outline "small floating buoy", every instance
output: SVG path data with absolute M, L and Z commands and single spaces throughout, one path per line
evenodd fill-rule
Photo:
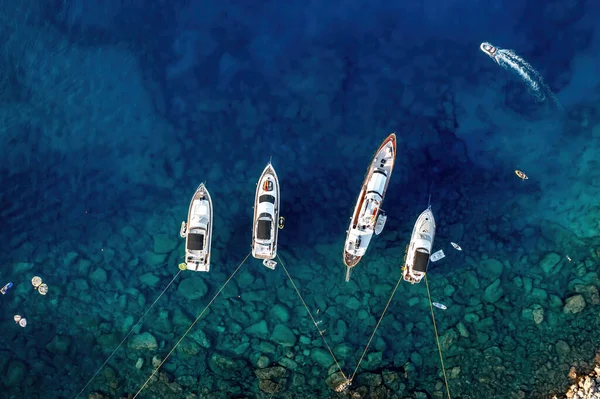
M 34 276 L 31 281 L 33 287 L 37 289 L 42 283 L 42 278 L 38 276 Z
M 184 263 L 180 263 L 178 266 L 179 269 L 182 270 L 182 271 L 187 269 L 187 265 L 184 261 Z
M 44 283 L 39 286 L 38 289 L 39 294 L 44 295 L 46 295 L 48 291 L 48 285 Z
M 528 176 L 523 172 L 519 170 L 515 170 L 515 174 L 520 178 L 523 180 L 529 179 L 528 178 Z
M 433 302 L 432 305 L 440 309 L 445 310 L 447 309 L 447 306 L 443 304 L 437 302 Z
M 456 250 L 461 251 L 462 251 L 462 248 L 457 243 L 451 242 L 451 244 Z

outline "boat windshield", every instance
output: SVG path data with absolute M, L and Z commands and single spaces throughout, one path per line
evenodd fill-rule
M 270 240 L 271 236 L 271 231 L 272 221 L 270 220 L 258 220 L 257 225 L 257 239 L 264 240 Z
M 427 271 L 427 267 L 429 262 L 429 255 L 426 251 L 425 249 L 418 248 L 416 252 L 414 261 L 413 270 L 419 272 L 425 273 Z M 420 252 L 423 251 L 425 252 Z
M 188 235 L 188 250 L 203 250 L 204 246 L 204 234 L 200 233 L 191 233 L 191 231 Z

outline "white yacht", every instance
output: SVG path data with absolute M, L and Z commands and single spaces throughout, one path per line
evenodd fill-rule
M 435 235 L 436 226 L 434 217 L 430 205 L 428 208 L 420 214 L 414 226 L 409 245 L 408 245 L 403 268 L 403 276 L 404 280 L 413 283 L 419 283 L 427 271 Z
M 255 196 L 252 241 L 252 253 L 253 257 L 263 260 L 263 264 L 270 269 L 274 269 L 277 263 L 273 259 L 277 256 L 278 229 L 281 224 L 279 215 L 280 203 L 280 190 L 278 177 L 270 161 L 266 166 L 261 175 L 258 182 Z
M 188 270 L 208 272 L 210 269 L 210 262 L 213 219 L 213 209 L 211 197 L 203 182 L 195 192 L 192 198 L 189 209 L 187 222 L 183 220 L 180 231 L 180 236 L 186 239 L 185 248 L 185 263 Z
M 393 132 L 386 138 L 378 149 L 368 169 L 351 218 L 344 247 L 343 260 L 347 268 L 346 277 L 346 283 L 350 278 L 351 269 L 356 266 L 366 251 L 373 235 L 381 233 L 387 218 L 381 207 L 395 163 L 396 149 L 396 137 Z

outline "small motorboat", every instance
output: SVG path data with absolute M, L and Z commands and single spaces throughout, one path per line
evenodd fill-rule
M 188 270 L 208 272 L 210 269 L 210 262 L 213 219 L 213 209 L 211 197 L 203 182 L 195 192 L 192 198 L 189 209 L 187 222 L 183 220 L 180 231 L 180 237 L 186 238 L 185 249 L 185 263 Z
M 344 247 L 343 260 L 347 268 L 346 277 L 346 283 L 350 278 L 351 269 L 357 265 L 366 251 L 373 235 L 382 233 L 387 217 L 381 207 L 390 179 L 395 162 L 396 150 L 396 137 L 393 132 L 383 142 L 378 149 L 368 169 L 351 218 Z
M 403 276 L 404 280 L 413 283 L 419 283 L 426 273 L 432 251 L 436 228 L 434 216 L 430 205 L 428 208 L 420 214 L 414 226 L 409 245 L 408 245 L 403 268 Z
M 270 269 L 274 269 L 277 263 L 273 260 L 277 254 L 278 232 L 279 226 L 283 227 L 283 221 L 279 218 L 280 200 L 280 189 L 277 175 L 270 161 L 266 166 L 261 175 L 257 184 L 254 207 L 254 217 L 252 239 L 252 253 L 253 257 L 263 260 L 263 264 Z

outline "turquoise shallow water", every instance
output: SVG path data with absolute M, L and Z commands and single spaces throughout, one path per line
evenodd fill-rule
M 357 364 L 401 274 L 404 252 L 417 216 L 427 207 L 429 191 L 437 228 L 434 250 L 443 249 L 447 257 L 430 265 L 427 276 L 432 299 L 448 307 L 433 310 L 451 398 L 560 398 L 577 374 L 587 373 L 597 363 L 599 286 L 598 171 L 600 105 L 598 6 L 591 2 L 498 2 L 495 7 L 454 0 L 442 5 L 424 0 L 408 6 L 384 2 L 324 3 L 248 3 L 74 1 L 4 3 L 0 23 L 3 35 L 0 88 L 0 184 L 0 285 L 13 281 L 14 287 L 0 298 L 0 382 L 3 398 L 35 398 L 144 398 L 447 398 L 425 284 L 400 283 L 358 369 Z M 345 284 L 342 257 L 345 232 L 367 165 L 382 140 L 393 131 L 399 137 L 396 164 L 384 204 L 389 221 Z M 279 254 L 283 262 L 271 271 L 250 256 L 214 301 L 210 301 L 249 253 L 255 183 L 270 158 L 280 178 L 285 228 L 280 231 Z M 211 273 L 178 272 L 185 245 L 178 232 L 198 183 L 205 181 L 214 202 L 214 237 Z M 478 48 L 486 40 L 499 48 L 498 63 Z M 37 275 L 49 286 L 47 295 L 39 295 L 30 282 Z M 284 264 L 317 324 L 313 323 L 283 268 Z M 343 376 L 356 375 L 346 391 L 335 392 Z M 15 314 L 27 318 L 26 328 L 14 323 Z M 514 170 L 523 170 L 529 178 L 521 181 Z M 334 363 L 319 330 L 339 363 Z M 209 302 L 209 309 L 192 325 Z

